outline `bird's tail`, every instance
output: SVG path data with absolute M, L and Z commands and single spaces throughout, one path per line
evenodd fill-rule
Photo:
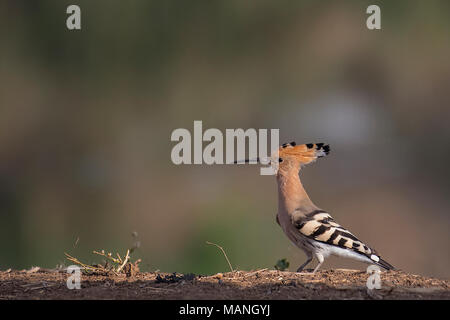
M 395 270 L 395 267 L 390 264 L 386 261 L 380 258 L 379 259 L 378 261 L 374 261 L 372 258 L 372 260 L 375 264 L 382 267 L 387 270 Z
M 281 158 L 285 157 L 292 156 L 298 159 L 302 166 L 313 162 L 319 158 L 323 157 L 329 154 L 330 150 L 330 146 L 323 143 L 310 143 L 298 145 L 294 142 L 286 143 L 281 146 L 279 150 L 279 157 Z

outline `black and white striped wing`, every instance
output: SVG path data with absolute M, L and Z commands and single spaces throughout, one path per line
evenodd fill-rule
M 310 239 L 330 245 L 355 252 L 368 258 L 376 264 L 377 264 L 388 270 L 394 269 L 394 267 L 380 258 L 376 252 L 361 241 L 350 232 L 334 221 L 334 220 L 326 211 L 320 210 L 315 210 L 294 224 L 301 234 Z

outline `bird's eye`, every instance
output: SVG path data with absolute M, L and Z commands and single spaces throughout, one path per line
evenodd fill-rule
M 283 162 L 283 160 L 280 156 L 279 161 L 279 163 Z

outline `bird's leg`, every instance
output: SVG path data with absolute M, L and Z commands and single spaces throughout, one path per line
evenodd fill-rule
M 307 254 L 307 258 L 306 262 L 301 265 L 297 270 L 298 273 L 299 271 L 299 273 L 303 271 L 304 267 L 309 264 L 312 260 L 313 258 L 312 254 L 308 252 Z
M 324 259 L 323 255 L 319 254 L 316 254 L 316 256 L 319 261 L 318 265 L 316 267 L 313 272 L 313 274 L 318 270 L 324 261 Z

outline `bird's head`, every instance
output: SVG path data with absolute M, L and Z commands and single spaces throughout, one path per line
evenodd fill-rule
M 292 167 L 300 169 L 303 166 L 313 162 L 319 158 L 323 157 L 329 154 L 330 150 L 330 146 L 323 143 L 311 143 L 298 145 L 294 142 L 290 142 L 282 145 L 278 150 L 278 155 L 273 155 L 271 159 L 277 159 L 279 166 L 279 170 L 284 170 L 288 169 Z M 261 163 L 260 158 L 254 159 L 246 159 L 242 161 L 235 161 L 235 163 Z

